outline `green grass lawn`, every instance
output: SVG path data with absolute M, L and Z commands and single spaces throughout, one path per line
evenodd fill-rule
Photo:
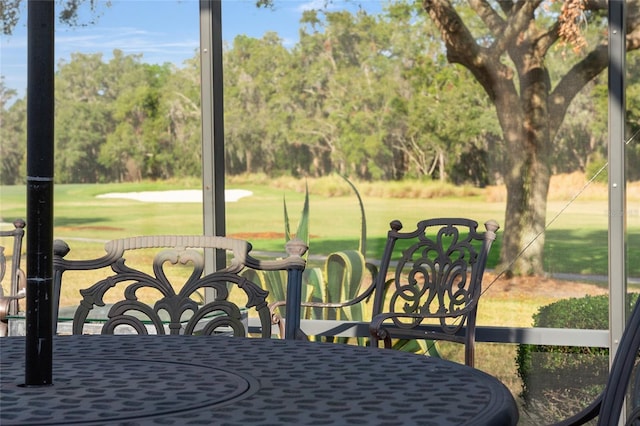
M 96 195 L 112 192 L 182 189 L 197 189 L 197 183 L 161 182 L 77 185 L 55 185 L 54 237 L 73 241 L 82 241 L 85 250 L 95 244 L 99 250 L 104 240 L 146 234 L 202 234 L 202 206 L 198 203 L 147 203 L 122 199 L 99 199 Z M 607 274 L 607 201 L 578 200 L 556 217 L 567 203 L 560 201 L 549 202 L 548 221 L 554 221 L 547 231 L 545 247 L 545 270 L 550 273 Z M 422 218 L 440 216 L 460 216 L 472 218 L 482 223 L 492 218 L 504 224 L 504 202 L 487 202 L 484 196 L 429 198 L 387 198 L 363 195 L 367 224 L 367 257 L 380 258 L 389 222 L 394 219 L 400 219 L 408 229 Z M 244 183 L 239 185 L 227 184 L 227 189 L 249 189 L 254 195 L 226 205 L 227 235 L 248 235 L 256 251 L 284 251 L 283 199 L 286 198 L 292 230 L 295 231 L 305 195 L 298 190 L 272 187 L 265 183 L 257 184 Z M 360 232 L 360 213 L 356 198 L 353 194 L 330 196 L 317 194 L 312 191 L 310 197 L 310 254 L 322 255 L 345 249 L 357 249 Z M 18 217 L 26 217 L 26 198 L 24 186 L 1 186 L 0 191 L 0 221 L 9 222 Z M 630 214 L 628 218 L 628 275 L 640 277 L 640 215 Z M 497 263 L 500 241 L 500 232 L 489 263 L 490 268 Z

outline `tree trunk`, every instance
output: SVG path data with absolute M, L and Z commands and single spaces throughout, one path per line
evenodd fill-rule
M 245 162 L 246 172 L 249 173 L 254 173 L 253 166 L 253 156 L 252 151 L 246 149 L 245 154 Z
M 544 249 L 547 201 L 551 171 L 549 161 L 552 150 L 548 101 L 550 91 L 548 74 L 544 66 L 544 58 L 537 56 L 535 50 L 528 46 L 517 52 L 512 52 L 520 86 L 516 92 L 513 84 L 500 83 L 492 85 L 495 96 L 495 104 L 497 113 L 504 135 L 508 168 L 505 177 L 507 196 L 505 223 L 501 253 L 501 267 L 516 275 L 544 274 Z
M 538 274 L 543 272 L 543 262 L 544 232 L 546 216 L 546 203 L 550 174 L 547 164 L 550 143 L 548 125 L 549 114 L 547 103 L 549 90 L 547 73 L 544 67 L 544 49 L 538 50 L 536 44 L 526 37 L 521 37 L 515 45 L 510 45 L 508 53 L 515 65 L 514 70 L 497 59 L 506 51 L 499 50 L 492 52 L 479 46 L 451 4 L 446 0 L 424 0 L 425 9 L 439 28 L 446 45 L 448 62 L 462 64 L 472 73 L 494 103 L 506 146 L 506 167 L 505 178 L 507 197 L 500 265 L 515 274 Z M 495 32 L 518 33 L 528 26 L 520 24 L 508 31 L 497 22 L 487 23 L 496 25 Z M 537 1 L 523 5 L 531 13 L 535 9 Z M 515 81 L 521 82 L 518 91 Z M 485 8 L 478 3 L 480 9 Z
M 507 196 L 504 229 L 509 231 L 503 233 L 502 238 L 503 242 L 500 257 L 501 269 L 505 269 L 514 274 L 540 274 L 544 272 L 543 263 L 547 198 L 550 176 L 550 169 L 540 158 L 534 150 L 526 150 L 511 159 L 511 169 L 505 178 Z
M 445 160 L 444 153 L 442 150 L 438 150 L 438 155 L 439 177 L 439 181 L 443 183 L 447 180 L 447 176 L 445 168 Z

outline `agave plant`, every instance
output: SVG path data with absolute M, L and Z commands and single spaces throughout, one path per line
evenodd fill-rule
M 334 252 L 328 255 L 322 267 L 306 268 L 303 274 L 302 300 L 308 302 L 333 303 L 349 301 L 359 295 L 363 285 L 367 286 L 375 279 L 377 268 L 366 261 L 366 242 L 367 234 L 365 210 L 361 196 L 354 184 L 344 176 L 340 175 L 354 191 L 359 204 L 361 219 L 361 226 L 358 250 L 346 250 Z M 303 312 L 304 318 L 352 321 L 364 321 L 364 307 L 362 302 L 348 306 L 336 308 L 307 307 Z M 252 271 L 254 280 L 269 292 L 271 301 L 284 301 L 286 297 L 286 288 L 287 278 L 286 273 L 279 271 L 268 272 L 260 271 Z M 309 239 L 309 201 L 308 186 L 306 186 L 304 204 L 295 234 L 291 234 L 290 221 L 286 201 L 283 197 L 285 235 L 286 243 L 294 237 L 302 240 L 312 249 Z M 395 349 L 413 352 L 421 352 L 439 356 L 433 342 L 410 340 L 399 340 L 394 345 Z M 357 338 L 358 344 L 365 345 L 365 338 Z M 347 338 L 337 338 L 337 342 L 346 342 Z
M 361 212 L 361 232 L 358 250 L 348 250 L 331 253 L 327 256 L 323 267 L 306 268 L 303 274 L 302 300 L 309 302 L 335 302 L 351 300 L 356 296 L 367 270 L 365 258 L 366 234 L 366 222 L 362 200 L 355 186 L 345 177 L 341 176 L 353 189 L 358 199 Z M 286 296 L 286 273 L 274 272 L 250 271 L 251 279 L 258 283 L 269 292 L 271 301 L 284 301 Z M 304 317 L 308 319 L 334 319 L 360 321 L 363 319 L 363 307 L 360 304 L 339 309 L 306 308 L 303 313 Z M 295 234 L 291 233 L 290 220 L 286 200 L 283 200 L 285 235 L 286 242 L 295 237 L 305 242 L 306 246 L 311 246 L 309 239 L 309 196 L 308 185 L 305 189 L 305 199 L 299 222 Z
M 366 217 L 363 203 L 357 188 L 344 176 L 340 175 L 352 188 L 358 200 L 361 216 L 361 228 L 358 250 L 345 250 L 332 253 L 328 255 L 322 268 L 308 268 L 307 277 L 307 282 L 313 289 L 309 300 L 315 302 L 339 302 L 351 300 L 357 296 L 365 278 L 368 268 L 366 262 Z M 307 317 L 314 319 L 332 319 L 358 321 L 363 321 L 363 308 L 361 304 L 351 306 L 337 309 L 326 309 L 312 308 L 307 310 Z

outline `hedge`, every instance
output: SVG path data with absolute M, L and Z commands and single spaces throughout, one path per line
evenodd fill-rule
M 554 421 L 558 416 L 565 417 L 570 413 L 575 413 L 592 401 L 602 390 L 608 374 L 609 348 L 535 345 L 521 344 L 518 348 L 516 357 L 517 371 L 523 383 L 522 396 L 525 403 L 525 409 L 540 417 L 545 421 Z M 534 327 L 589 329 L 608 329 L 608 295 L 566 299 L 541 307 L 533 317 Z M 639 294 L 629 294 L 627 301 L 629 312 Z

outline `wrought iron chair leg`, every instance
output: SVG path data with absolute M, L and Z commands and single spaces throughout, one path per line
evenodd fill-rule
M 387 349 L 391 349 L 392 347 L 392 343 L 390 335 L 387 334 L 384 338 L 384 347 Z

